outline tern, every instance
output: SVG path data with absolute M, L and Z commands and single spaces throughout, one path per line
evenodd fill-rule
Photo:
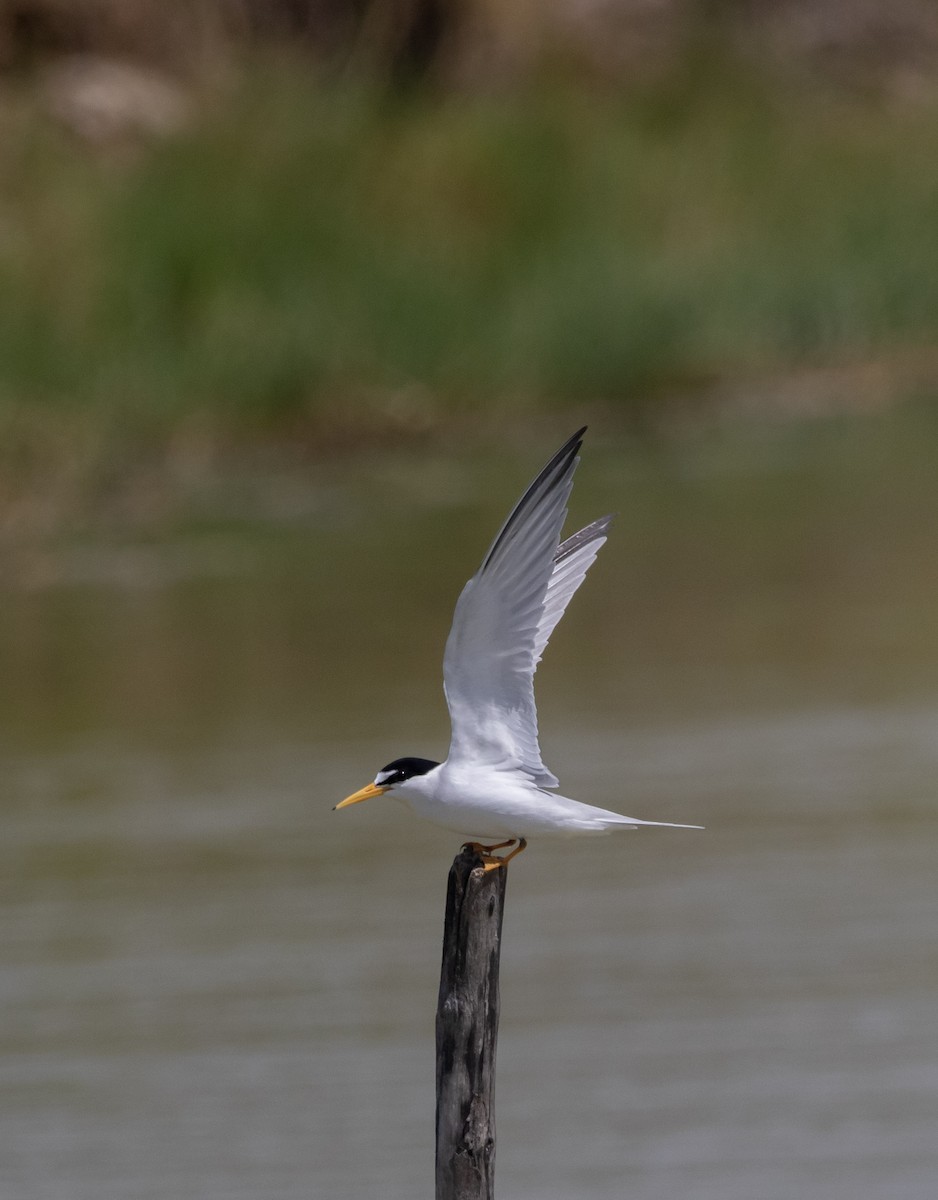
M 496 536 L 481 565 L 460 594 L 443 656 L 444 691 L 451 720 L 451 743 L 444 763 L 419 757 L 399 757 L 382 768 L 373 781 L 335 805 L 338 810 L 384 794 L 403 802 L 417 815 L 470 839 L 487 869 L 503 867 L 536 836 L 598 835 L 641 826 L 700 827 L 632 818 L 554 793 L 560 782 L 543 763 L 539 743 L 533 677 L 550 636 L 606 539 L 612 515 L 600 518 L 561 542 L 560 538 L 585 427 L 568 439 L 531 483 Z M 493 851 L 513 847 L 500 857 Z

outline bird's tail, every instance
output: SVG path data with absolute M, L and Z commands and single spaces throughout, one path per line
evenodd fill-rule
M 615 819 L 607 818 L 605 823 L 611 826 L 620 826 L 632 828 L 643 826 L 650 826 L 700 830 L 706 827 L 699 825 L 657 821 L 643 820 L 624 816 L 620 816 Z

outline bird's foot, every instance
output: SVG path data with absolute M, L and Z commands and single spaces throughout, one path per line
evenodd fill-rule
M 511 839 L 491 845 L 486 845 L 476 842 L 465 843 L 464 847 L 474 850 L 483 860 L 483 870 L 487 871 L 506 866 L 509 861 L 523 851 L 526 847 L 527 843 L 525 839 Z M 507 854 L 501 857 L 492 853 L 496 850 L 510 846 L 516 846 Z

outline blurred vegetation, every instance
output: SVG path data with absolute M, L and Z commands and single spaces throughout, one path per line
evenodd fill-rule
M 217 20 L 171 76 L 185 115 L 161 136 L 117 127 L 96 138 L 50 101 L 49 48 L 73 50 L 65 33 L 7 39 L 0 126 L 0 523 L 12 528 L 104 502 L 130 480 L 184 481 L 217 461 L 260 445 L 282 454 L 318 454 L 392 438 L 467 436 L 570 406 L 645 430 L 714 406 L 740 386 L 757 397 L 765 382 L 820 368 L 837 368 L 840 391 L 869 399 L 868 374 L 875 371 L 875 403 L 935 393 L 936 362 L 929 348 L 938 322 L 938 90 L 905 103 L 802 74 L 785 76 L 704 37 L 659 70 L 616 81 L 590 70 L 536 69 L 497 89 L 448 85 L 432 72 L 446 39 L 378 33 L 386 55 L 362 55 L 362 29 L 374 28 L 374 5 L 336 5 L 299 31 L 318 53 L 298 53 L 298 29 L 272 23 L 280 41 L 223 52 L 257 7 L 228 5 L 224 38 Z M 171 59 L 173 23 L 134 25 L 100 24 L 104 51 L 154 49 L 152 61 Z M 67 25 L 82 6 L 45 4 Z M 403 62 L 415 69 L 406 85 L 393 72 Z M 342 70 L 324 50 L 340 41 Z M 367 68 L 383 60 L 393 76 Z

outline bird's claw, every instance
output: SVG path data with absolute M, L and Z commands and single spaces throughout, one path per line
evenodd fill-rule
M 483 870 L 487 871 L 506 866 L 510 860 L 522 852 L 527 845 L 526 838 L 511 839 L 498 843 L 487 845 L 477 842 L 469 842 L 464 844 L 463 849 L 473 850 L 482 860 Z M 511 846 L 516 847 L 504 856 L 493 855 L 492 851 Z

